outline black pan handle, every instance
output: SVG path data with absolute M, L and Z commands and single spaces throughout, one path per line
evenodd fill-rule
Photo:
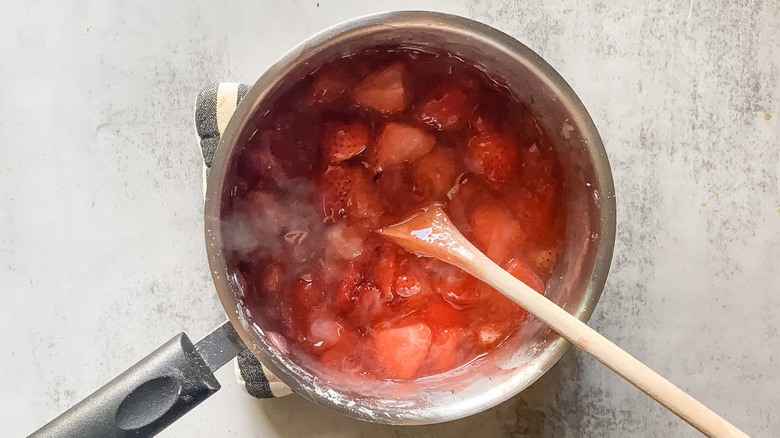
M 213 372 L 245 348 L 228 320 L 195 346 L 184 333 L 179 334 L 116 378 L 32 434 L 29 438 L 72 437 L 86 438 L 109 437 L 149 437 L 154 436 L 221 388 Z

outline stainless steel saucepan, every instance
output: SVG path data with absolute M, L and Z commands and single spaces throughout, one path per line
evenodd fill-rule
M 557 362 L 569 345 L 542 323 L 533 318 L 484 360 L 459 375 L 406 382 L 361 381 L 320 374 L 297 363 L 273 343 L 259 321 L 254 321 L 244 312 L 242 286 L 227 270 L 220 219 L 230 188 L 225 185 L 230 167 L 260 118 L 289 87 L 322 64 L 342 56 L 383 45 L 398 45 L 449 52 L 479 65 L 508 88 L 511 93 L 528 104 L 553 141 L 564 169 L 567 224 L 565 249 L 546 291 L 548 297 L 583 321 L 589 318 L 598 300 L 609 269 L 615 235 L 615 206 L 613 182 L 608 160 L 596 127 L 579 99 L 557 72 L 532 50 L 502 32 L 469 19 L 433 12 L 391 12 L 352 20 L 323 31 L 295 47 L 264 73 L 242 100 L 227 127 L 216 154 L 209 178 L 205 210 L 206 245 L 213 280 L 229 320 L 194 345 L 183 332 L 102 388 L 34 433 L 33 437 L 135 437 L 155 435 L 220 388 L 212 372 L 246 348 L 298 394 L 318 404 L 354 418 L 374 422 L 400 425 L 437 423 L 465 417 L 495 406 L 522 391 Z

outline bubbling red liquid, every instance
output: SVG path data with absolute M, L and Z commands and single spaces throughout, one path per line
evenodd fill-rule
M 479 69 L 456 57 L 396 47 L 385 47 L 338 59 L 309 74 L 276 100 L 269 113 L 256 118 L 245 145 L 237 150 L 226 186 L 231 191 L 221 217 L 228 267 L 242 287 L 247 314 L 299 362 L 323 366 L 341 374 L 381 379 L 407 380 L 445 373 L 485 355 L 495 349 L 527 320 L 527 313 L 495 290 L 463 272 L 440 261 L 411 254 L 374 232 L 433 202 L 440 203 L 462 233 L 493 260 L 542 294 L 561 252 L 565 231 L 561 168 L 550 141 L 528 109 Z

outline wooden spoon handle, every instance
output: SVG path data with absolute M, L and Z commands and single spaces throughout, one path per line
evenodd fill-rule
M 588 353 L 707 436 L 712 437 L 748 437 L 740 430 L 641 362 L 573 316 L 502 269 L 488 258 L 476 250 L 473 258 L 466 263 L 470 265 L 466 270 L 491 285 L 541 320 L 566 339 Z
M 435 204 L 425 208 L 400 223 L 376 231 L 410 251 L 434 257 L 458 267 L 491 285 L 541 320 L 562 336 L 597 359 L 612 370 L 709 437 L 747 437 L 747 435 L 689 395 L 558 306 L 517 279 L 494 263 L 465 238 L 452 223 L 441 206 Z

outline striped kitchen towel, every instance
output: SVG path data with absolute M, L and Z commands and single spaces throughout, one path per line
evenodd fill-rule
M 248 91 L 249 86 L 244 84 L 228 83 L 221 83 L 209 86 L 202 90 L 197 99 L 195 111 L 195 126 L 203 159 L 203 190 L 205 195 L 208 173 L 222 134 L 238 104 Z M 246 350 L 237 357 L 234 363 L 239 384 L 251 395 L 258 398 L 273 398 L 291 394 L 292 390 L 260 363 L 250 351 Z

